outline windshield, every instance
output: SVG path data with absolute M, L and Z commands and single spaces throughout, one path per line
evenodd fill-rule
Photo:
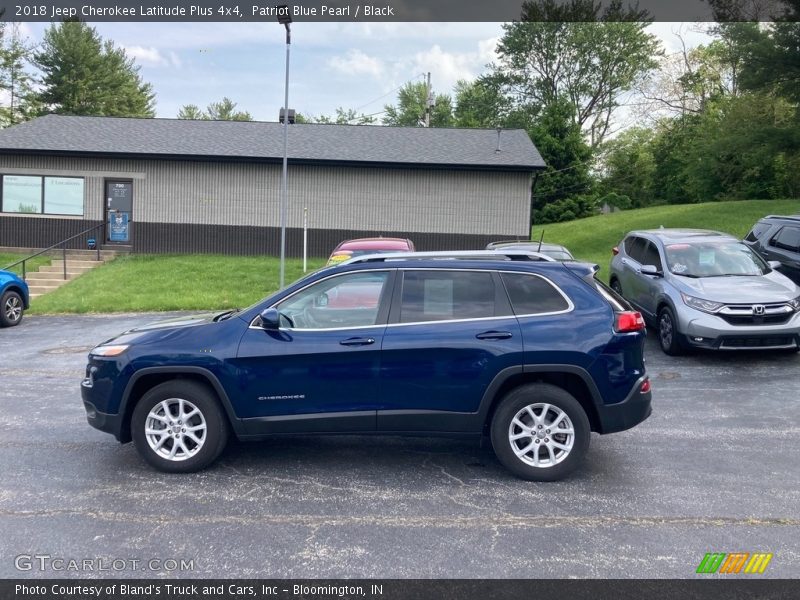
M 670 272 L 678 275 L 690 277 L 751 276 L 764 275 L 770 271 L 768 265 L 757 255 L 741 242 L 731 241 L 686 244 L 688 243 L 671 244 L 666 246 L 666 257 Z

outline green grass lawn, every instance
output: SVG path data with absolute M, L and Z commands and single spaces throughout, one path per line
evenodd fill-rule
M 562 244 L 568 247 L 577 258 L 599 264 L 601 268 L 599 276 L 607 282 L 612 248 L 620 242 L 626 233 L 632 230 L 665 227 L 681 227 L 711 229 L 729 233 L 740 238 L 747 234 L 754 223 L 760 218 L 769 214 L 791 214 L 800 213 L 800 200 L 756 200 L 752 201 L 737 201 L 682 205 L 671 205 L 624 211 L 606 215 L 600 215 L 568 222 L 534 227 L 531 238 L 538 241 L 544 227 L 544 241 Z
M 279 261 L 272 257 L 238 257 L 215 255 L 132 255 L 120 257 L 33 301 L 30 313 L 74 313 L 225 309 L 248 306 L 278 289 Z M 545 226 L 545 241 L 566 245 L 578 259 L 594 262 L 601 266 L 600 276 L 607 281 L 611 249 L 631 230 L 663 227 L 693 227 L 721 230 L 742 238 L 758 219 L 768 214 L 790 214 L 800 212 L 800 200 L 745 201 L 663 206 L 627 211 Z M 302 260 L 287 260 L 286 282 L 290 283 L 302 276 Z M 309 259 L 309 271 L 322 267 L 326 259 Z M 0 254 L 0 266 L 15 261 L 15 256 Z M 538 240 L 543 228 L 535 226 L 532 238 Z
M 279 260 L 272 257 L 239 257 L 215 255 L 132 255 L 119 257 L 110 262 L 87 273 L 58 289 L 32 301 L 30 314 L 77 313 L 90 313 L 221 309 L 246 307 L 279 288 Z M 302 260 L 288 259 L 286 265 L 286 284 L 302 277 Z M 325 259 L 313 258 L 308 261 L 309 272 L 324 265 Z
M 26 262 L 26 269 L 28 273 L 35 272 L 41 266 L 49 264 L 51 260 L 51 257 L 40 256 Z M 0 269 L 5 269 L 5 267 L 22 259 L 29 255 L 6 253 L 0 253 Z M 22 265 L 18 265 L 8 270 L 21 275 L 22 273 Z

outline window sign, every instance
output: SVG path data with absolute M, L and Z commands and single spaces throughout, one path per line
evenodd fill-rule
M 45 191 L 45 213 L 51 214 L 72 215 L 83 215 L 84 193 L 84 180 L 81 178 L 67 177 L 45 177 L 44 189 Z
M 2 208 L 3 212 L 38 214 L 42 212 L 42 178 L 34 176 L 5 175 L 3 179 L 2 202 Z
M 108 220 L 109 234 L 109 241 L 116 242 L 129 242 L 129 217 L 128 213 L 111 213 L 110 211 Z

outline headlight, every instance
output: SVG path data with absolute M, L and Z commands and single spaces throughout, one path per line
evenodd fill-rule
M 724 303 L 715 302 L 695 297 L 682 293 L 681 295 L 683 300 L 686 305 L 697 310 L 709 313 L 715 313 L 723 307 Z
M 100 346 L 96 347 L 90 351 L 90 355 L 105 357 L 112 357 L 117 356 L 121 354 L 129 348 L 129 345 L 108 345 L 106 346 Z
M 789 305 L 796 311 L 800 310 L 800 295 L 792 300 L 789 301 Z

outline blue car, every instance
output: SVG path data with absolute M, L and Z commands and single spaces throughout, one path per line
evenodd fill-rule
M 29 291 L 27 283 L 15 274 L 4 270 L 0 270 L 0 327 L 9 327 L 17 325 L 21 322 L 25 310 L 29 309 Z
M 489 436 L 498 459 L 515 474 L 528 480 L 556 480 L 577 468 L 588 450 L 591 431 L 605 434 L 631 428 L 650 415 L 651 392 L 643 358 L 645 330 L 641 315 L 594 277 L 595 265 L 556 262 L 525 251 L 480 251 L 463 253 L 406 253 L 362 256 L 316 272 L 244 310 L 194 316 L 135 328 L 92 349 L 81 388 L 88 423 L 125 443 L 132 441 L 145 461 L 163 472 L 189 472 L 204 468 L 218 458 L 231 434 L 244 441 L 289 434 L 372 434 L 475 437 Z

